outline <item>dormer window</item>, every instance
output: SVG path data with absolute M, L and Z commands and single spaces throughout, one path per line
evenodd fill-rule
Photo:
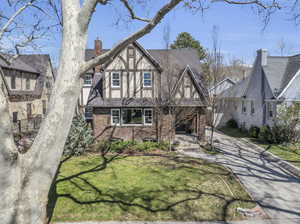
M 152 87 L 152 74 L 149 72 L 144 72 L 143 75 L 143 87 Z
M 121 84 L 120 79 L 120 73 L 118 72 L 113 72 L 111 78 L 111 84 L 112 88 L 119 88 L 120 86 L 120 82 Z

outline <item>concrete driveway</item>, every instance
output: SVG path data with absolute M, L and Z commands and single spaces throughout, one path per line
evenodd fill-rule
M 244 143 L 233 138 L 220 133 L 215 134 L 216 145 L 222 153 L 216 156 L 212 156 L 198 152 L 185 150 L 183 153 L 186 155 L 199 158 L 203 158 L 221 164 L 230 168 L 239 178 L 253 198 L 255 200 L 263 207 L 265 211 L 271 218 L 271 223 L 282 224 L 300 224 L 300 179 L 293 176 L 281 167 L 275 161 L 271 161 L 265 158 L 263 154 L 251 148 Z

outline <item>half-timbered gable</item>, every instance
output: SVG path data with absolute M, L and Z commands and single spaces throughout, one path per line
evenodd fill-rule
M 185 131 L 196 133 L 198 137 L 203 139 L 204 135 L 206 98 L 207 94 L 206 88 L 203 86 L 201 76 L 201 65 L 195 49 L 171 49 L 167 50 L 145 49 L 138 43 L 134 42 L 123 49 L 109 62 L 94 69 L 93 81 L 89 95 L 87 106 L 89 113 L 87 117 L 93 124 L 95 134 L 100 138 L 114 137 L 129 140 L 149 138 L 157 138 L 158 135 L 165 137 L 170 134 L 175 134 L 174 120 L 176 116 L 170 113 L 170 105 L 195 112 L 195 114 L 186 119 L 187 125 L 181 125 L 181 127 L 186 126 Z M 86 56 L 87 60 L 100 54 L 108 51 L 100 48 L 93 50 L 87 50 Z M 95 43 L 95 48 L 103 45 L 98 39 Z M 178 96 L 176 105 L 173 105 L 175 95 Z M 162 128 L 157 128 L 159 124 Z
M 104 67 L 104 77 L 103 81 L 104 89 L 104 98 L 108 99 L 133 98 L 152 98 L 158 95 L 158 80 L 160 69 L 157 62 L 152 58 L 150 54 L 138 44 L 135 43 L 130 45 L 121 51 L 109 64 Z

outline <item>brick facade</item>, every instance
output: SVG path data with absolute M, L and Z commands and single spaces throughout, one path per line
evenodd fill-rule
M 145 125 L 137 126 L 111 126 L 111 115 L 107 112 L 101 113 L 93 112 L 93 128 L 95 137 L 99 140 L 102 140 L 112 138 L 119 138 L 124 140 L 128 140 L 141 141 L 146 138 L 151 138 L 155 139 L 168 140 L 170 137 L 172 141 L 175 136 L 175 128 L 172 128 L 173 120 L 173 116 L 168 114 L 163 114 L 159 115 L 159 119 L 154 119 L 153 124 L 149 126 L 143 126 Z M 192 128 L 201 141 L 205 139 L 205 133 L 206 117 L 204 109 L 200 108 L 197 113 L 192 123 L 191 122 Z

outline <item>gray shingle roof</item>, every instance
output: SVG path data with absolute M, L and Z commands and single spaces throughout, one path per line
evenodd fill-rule
M 40 73 L 37 70 L 28 64 L 23 62 L 23 61 L 20 56 L 15 59 L 9 64 L 6 62 L 0 57 L 0 66 L 6 68 L 14 69 L 18 70 L 23 71 L 34 73 Z M 2 54 L 2 57 L 4 57 L 8 59 L 9 61 L 9 56 L 7 55 Z
M 295 55 L 293 56 L 288 56 L 284 57 L 280 56 L 267 56 L 267 65 L 263 66 L 262 67 L 264 73 L 268 83 L 272 92 L 275 97 L 279 96 L 280 94 L 286 87 L 292 79 L 294 84 L 292 85 L 295 89 L 294 91 L 290 86 L 288 90 L 283 97 L 296 99 L 294 98 L 300 97 L 300 94 L 298 90 L 300 85 L 300 78 L 294 79 L 293 78 L 296 74 L 300 69 L 300 55 Z M 248 87 L 249 81 L 249 75 L 246 79 L 238 83 L 234 86 L 225 91 L 221 96 L 228 97 L 242 97 L 245 93 L 245 89 L 249 88 Z M 259 64 L 253 67 L 251 75 L 255 75 L 259 70 Z
M 3 67 L 20 70 L 23 71 L 30 72 L 38 74 L 38 76 L 35 88 L 33 91 L 11 90 L 8 91 L 9 95 L 15 95 L 13 96 L 22 95 L 40 96 L 42 93 L 43 88 L 45 79 L 47 73 L 50 60 L 50 56 L 46 54 L 28 54 L 26 55 L 20 55 L 9 65 L 7 65 L 7 63 L 0 59 L 0 66 Z
M 244 96 L 250 79 L 250 76 L 248 76 L 243 80 L 241 80 L 238 82 L 233 86 L 227 89 L 223 92 L 221 94 L 222 97 L 231 98 L 240 98 Z
M 272 91 L 274 92 L 275 90 L 280 91 L 281 89 L 282 81 L 285 75 L 287 69 L 289 58 L 287 57 L 280 57 L 268 56 L 267 59 L 267 65 L 262 67 L 264 71 Z

